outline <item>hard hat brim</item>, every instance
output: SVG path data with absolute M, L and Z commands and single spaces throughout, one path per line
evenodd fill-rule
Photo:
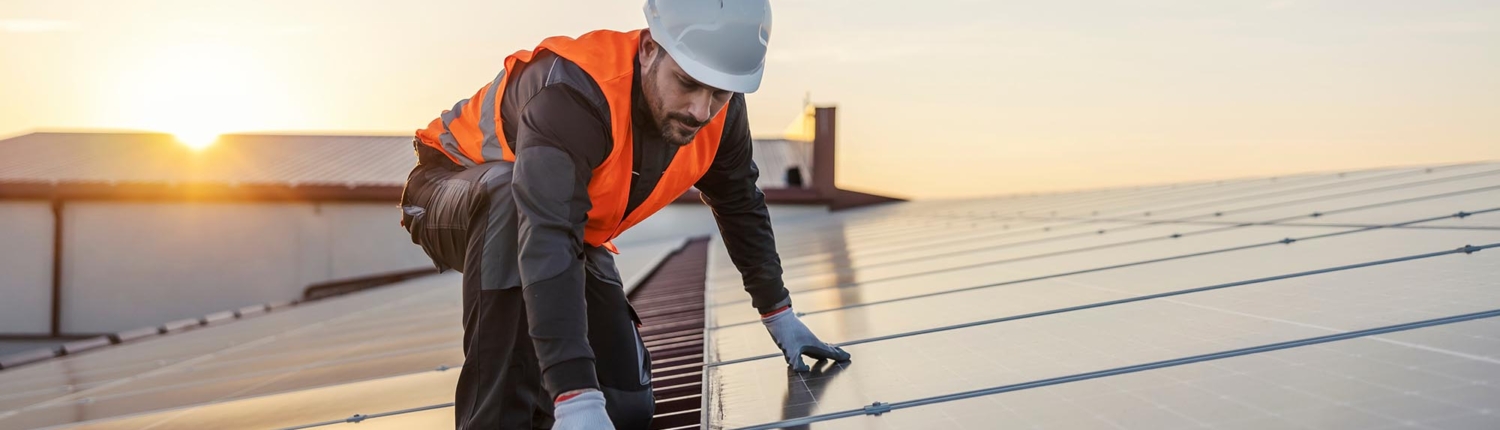
M 758 90 L 761 82 L 764 69 L 764 61 L 749 74 L 731 74 L 718 71 L 707 65 L 697 61 L 685 54 L 676 41 L 665 41 L 655 37 L 660 34 L 667 34 L 658 22 L 650 17 L 648 12 L 648 26 L 657 45 L 665 49 L 675 62 L 692 78 L 704 84 L 719 89 L 739 93 L 752 93 Z

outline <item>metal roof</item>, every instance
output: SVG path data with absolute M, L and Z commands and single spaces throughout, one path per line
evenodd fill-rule
M 414 163 L 411 147 L 412 138 L 408 136 L 226 135 L 209 147 L 197 151 L 180 143 L 171 135 L 154 133 L 64 133 L 42 132 L 29 134 L 0 141 L 0 182 L 180 184 L 307 185 L 401 185 Z
M 205 149 L 191 149 L 169 134 L 112 132 L 41 132 L 0 140 L 0 197 L 47 198 L 58 196 L 66 198 L 159 198 L 217 196 L 229 198 L 343 198 L 391 200 L 398 196 L 414 163 L 411 136 L 375 136 L 237 134 L 224 135 Z M 767 189 L 787 188 L 787 168 L 801 167 L 804 181 L 811 181 L 810 143 L 773 139 L 755 141 L 754 158 L 762 173 L 757 185 Z M 771 200 L 794 202 L 774 192 Z

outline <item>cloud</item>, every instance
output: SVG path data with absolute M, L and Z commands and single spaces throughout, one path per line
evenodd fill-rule
M 75 31 L 79 29 L 77 22 L 61 20 L 21 19 L 0 19 L 0 32 L 13 33 L 33 33 L 64 32 Z

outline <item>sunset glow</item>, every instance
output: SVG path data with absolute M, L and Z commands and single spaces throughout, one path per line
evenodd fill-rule
M 1414 164 L 1500 159 L 1500 79 L 1500 11 L 1492 1 L 1360 3 L 1275 0 L 1240 2 L 1173 0 L 1142 2 L 979 2 L 936 0 L 914 7 L 908 2 L 843 2 L 778 0 L 762 89 L 745 97 L 754 136 L 799 134 L 783 127 L 803 114 L 804 101 L 839 107 L 838 182 L 848 188 L 905 196 L 943 197 L 1092 188 Z M 125 129 L 171 133 L 199 146 L 227 133 L 408 134 L 494 79 L 506 56 L 551 36 L 644 27 L 640 1 L 503 2 L 464 0 L 444 4 L 440 14 L 425 2 L 297 1 L 214 2 L 171 0 L 149 2 L 6 0 L 0 8 L 0 137 L 46 130 Z M 495 16 L 527 18 L 496 26 Z
M 181 143 L 195 150 L 202 150 L 212 145 L 219 137 L 218 133 L 206 131 L 184 131 L 171 133 Z
M 128 70 L 130 84 L 117 90 L 131 104 L 124 113 L 134 127 L 171 133 L 185 145 L 200 150 L 209 146 L 222 134 L 229 131 L 253 129 L 260 126 L 267 112 L 275 111 L 278 107 L 266 102 L 266 88 L 256 86 L 261 67 L 253 56 L 234 45 L 201 41 L 163 46 L 152 50 L 138 66 Z

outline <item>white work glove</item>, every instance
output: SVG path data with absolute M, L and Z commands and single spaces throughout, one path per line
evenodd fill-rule
M 603 393 L 598 390 L 590 389 L 554 404 L 554 430 L 615 430 L 605 408 L 605 399 Z
M 810 369 L 801 356 L 805 355 L 817 359 L 830 359 L 842 362 L 850 360 L 850 354 L 839 348 L 820 341 L 797 317 L 790 307 L 787 307 L 762 317 L 762 321 L 773 339 L 782 352 L 789 366 L 796 372 L 806 372 Z

